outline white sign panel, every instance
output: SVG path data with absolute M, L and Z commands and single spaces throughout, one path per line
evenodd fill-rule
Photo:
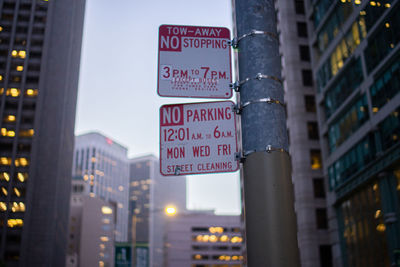
M 160 96 L 175 97 L 219 98 L 228 99 L 232 97 L 232 89 L 228 86 L 232 82 L 231 63 L 231 52 L 228 42 L 230 39 L 230 32 L 228 28 L 214 27 L 182 26 L 176 25 L 160 25 L 159 30 L 158 78 L 158 84 L 157 91 Z
M 201 174 L 207 173 L 230 172 L 238 170 L 239 164 L 235 158 L 235 154 L 238 150 L 236 131 L 236 115 L 233 109 L 234 102 L 229 101 L 223 101 L 219 102 L 212 102 L 189 104 L 185 104 L 163 105 L 160 109 L 160 173 L 165 176 L 174 175 Z

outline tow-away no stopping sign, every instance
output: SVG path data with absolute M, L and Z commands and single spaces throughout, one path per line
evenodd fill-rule
M 173 97 L 223 98 L 227 99 L 232 97 L 232 89 L 228 86 L 232 82 L 231 61 L 231 51 L 228 42 L 230 39 L 230 29 L 219 27 L 181 26 L 177 25 L 160 25 L 159 30 L 158 78 L 158 86 L 157 91 L 160 96 Z

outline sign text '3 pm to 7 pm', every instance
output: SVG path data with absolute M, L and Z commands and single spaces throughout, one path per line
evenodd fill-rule
M 232 97 L 232 90 L 229 85 L 232 81 L 231 62 L 231 50 L 228 44 L 230 37 L 230 32 L 228 28 L 170 25 L 162 25 L 159 27 L 158 82 L 157 92 L 160 96 L 175 97 L 219 98 L 228 99 Z

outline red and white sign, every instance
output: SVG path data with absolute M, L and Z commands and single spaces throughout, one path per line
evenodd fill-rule
M 232 172 L 238 170 L 239 164 L 235 158 L 235 154 L 238 150 L 236 131 L 236 115 L 233 109 L 234 102 L 228 101 L 222 101 L 220 102 L 211 102 L 188 104 L 183 104 L 163 105 L 160 109 L 160 170 L 161 174 L 166 176 L 194 174 L 199 174 L 223 172 Z
M 182 26 L 176 25 L 160 25 L 159 30 L 158 78 L 158 84 L 157 91 L 160 96 L 175 97 L 219 98 L 227 99 L 232 97 L 232 89 L 228 86 L 232 82 L 231 61 L 231 52 L 228 42 L 230 39 L 230 32 L 228 28 L 214 27 Z

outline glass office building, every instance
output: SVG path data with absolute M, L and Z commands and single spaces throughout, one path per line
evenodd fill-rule
M 311 35 L 313 71 L 317 89 L 317 106 L 324 171 L 329 186 L 328 201 L 329 209 L 328 213 L 334 266 L 400 266 L 400 111 L 400 4 L 398 0 L 373 1 L 357 0 L 342 0 L 338 1 L 322 0 L 310 0 L 305 3 L 309 20 L 308 31 Z

